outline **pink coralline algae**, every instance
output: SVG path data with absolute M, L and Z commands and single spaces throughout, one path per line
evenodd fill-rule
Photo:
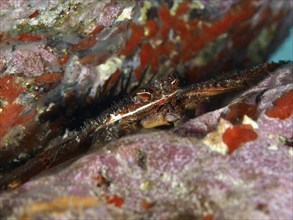
M 244 142 L 252 141 L 256 139 L 257 138 L 257 134 L 253 129 L 251 126 L 243 124 L 244 125 L 238 125 L 231 127 L 233 128 L 228 128 L 225 132 L 222 137 L 223 141 L 227 146 L 228 150 L 228 153 L 231 153 L 236 149 Z
M 119 115 L 111 116 L 112 111 L 106 109 L 126 95 L 138 94 L 136 102 L 130 106 L 123 106 L 122 110 L 135 109 L 140 103 L 146 103 L 153 98 L 152 92 L 145 89 L 146 85 L 176 73 L 188 87 L 199 80 L 215 79 L 223 73 L 243 70 L 257 64 L 265 62 L 286 36 L 292 23 L 292 3 L 286 1 L 248 0 L 186 0 L 182 1 L 144 0 L 113 0 L 43 1 L 39 0 L 17 1 L 0 1 L 0 182 L 12 173 L 50 149 L 75 134 L 77 138 L 104 110 L 109 121 L 119 121 Z M 198 107 L 196 113 L 190 111 L 191 116 L 203 114 L 196 119 L 184 118 L 185 124 L 176 124 L 173 130 L 151 130 L 158 125 L 169 127 L 174 124 L 167 122 L 155 112 L 143 115 L 142 134 L 130 136 L 105 144 L 90 144 L 91 152 L 71 164 L 62 165 L 26 183 L 14 191 L 3 192 L 0 196 L 0 218 L 101 218 L 174 219 L 195 218 L 208 220 L 223 219 L 263 219 L 292 218 L 292 178 L 292 64 L 267 64 L 257 67 L 265 75 L 274 72 L 253 89 L 245 91 L 232 102 L 221 97 L 210 105 L 196 106 L 197 100 L 175 100 L 172 104 L 181 102 L 185 109 Z M 53 166 L 48 157 L 44 157 L 38 169 L 23 169 L 22 174 L 25 178 L 19 182 L 11 182 L 9 188 L 14 188 L 43 170 L 43 166 L 48 168 Z M 90 147 L 86 146 L 82 149 L 63 152 L 69 158 L 83 153 Z M 172 122 L 183 116 L 164 111 L 162 115 Z M 190 87 L 192 91 L 203 89 L 203 94 L 214 95 L 207 84 L 199 88 Z M 167 80 L 172 89 L 178 91 L 182 88 L 176 80 Z M 139 130 L 130 123 L 122 129 Z M 210 88 L 225 89 L 213 82 Z M 108 131 L 108 137 L 117 131 Z M 215 110 L 204 114 L 208 110 Z
M 100 150 L 95 150 L 73 162 L 65 164 L 59 168 L 51 170 L 15 189 L 1 194 L 1 218 L 31 218 L 70 219 L 74 218 L 89 219 L 98 217 L 102 219 L 117 218 L 146 219 L 256 219 L 292 219 L 293 215 L 291 208 L 293 204 L 292 189 L 293 168 L 292 164 L 293 152 L 289 140 L 293 137 L 292 126 L 293 114 L 283 120 L 267 117 L 266 112 L 278 98 L 275 94 L 286 94 L 293 89 L 292 64 L 288 64 L 271 73 L 269 77 L 251 89 L 230 100 L 228 105 L 190 120 L 170 130 L 154 130 L 122 138 L 105 145 Z M 257 133 L 257 138 L 242 142 L 232 153 L 221 137 L 221 129 L 225 132 L 229 129 L 239 126 Z M 236 103 L 245 103 L 256 106 L 254 120 L 245 115 L 242 120 L 231 123 L 223 118 Z M 211 141 L 217 136 L 221 138 L 215 142 Z M 217 135 L 210 135 L 217 130 Z
M 34 111 L 36 120 L 49 117 L 51 121 L 60 120 L 60 117 L 43 116 L 57 102 L 65 102 L 63 106 L 68 106 L 68 118 L 75 117 L 74 112 L 78 112 L 75 105 L 66 102 L 69 98 L 79 105 L 90 105 L 94 102 L 103 103 L 110 94 L 111 88 L 115 88 L 114 95 L 123 88 L 129 92 L 138 82 L 142 78 L 141 86 L 147 83 L 153 76 L 161 77 L 175 71 L 185 76 L 187 82 L 191 83 L 199 78 L 238 67 L 263 62 L 286 35 L 286 28 L 290 26 L 292 10 L 285 1 L 242 1 L 161 1 L 157 0 L 147 1 L 69 1 L 62 4 L 57 1 L 44 2 L 35 0 L 16 3 L 12 1 L 2 2 L 1 7 L 3 13 L 0 25 L 0 39 L 1 47 L 0 66 L 1 76 L 11 75 L 22 78 L 23 84 L 30 86 L 18 95 L 32 98 L 27 104 L 18 103 L 18 109 L 15 113 L 14 122 L 23 112 Z M 56 84 L 44 83 L 48 90 L 38 97 L 30 87 L 35 87 L 33 78 L 43 74 L 49 74 L 63 80 Z M 6 120 L 6 115 L 10 114 L 11 110 L 6 110 L 7 103 L 3 94 L 1 100 L 1 121 Z M 12 128 L 1 123 L 0 127 L 5 134 Z M 66 121 L 59 127 L 63 133 L 67 126 Z M 149 71 L 142 77 L 141 75 L 147 67 Z M 126 80 L 130 74 L 130 82 Z M 124 88 L 127 81 L 129 86 Z M 88 104 L 83 103 L 84 98 Z M 15 126 L 21 125 L 15 122 Z

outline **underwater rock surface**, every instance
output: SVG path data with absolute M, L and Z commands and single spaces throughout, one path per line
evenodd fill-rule
M 176 71 L 185 78 L 187 83 L 193 83 L 198 79 L 264 62 L 285 37 L 292 22 L 292 4 L 285 1 L 254 1 L 240 0 L 218 1 L 205 0 L 195 1 L 165 1 L 157 0 L 135 1 L 91 1 L 60 1 L 54 0 L 47 2 L 37 0 L 1 2 L 0 39 L 0 159 L 2 167 L 8 163 L 21 163 L 43 149 L 51 139 L 63 134 L 66 130 L 79 129 L 85 119 L 97 116 L 109 103 L 113 98 L 121 93 L 129 93 L 136 85 L 144 86 L 152 77 L 159 78 Z M 147 68 L 147 73 L 143 74 Z
M 238 95 L 228 105 L 190 120 L 171 130 L 155 130 L 125 137 L 110 143 L 67 165 L 49 171 L 14 190 L 2 193 L 0 203 L 2 218 L 31 218 L 70 219 L 74 218 L 127 219 L 186 219 L 190 218 L 207 219 L 292 219 L 293 213 L 291 208 L 293 204 L 292 190 L 293 186 L 293 155 L 292 140 L 293 104 L 292 100 L 293 84 L 292 64 L 286 64 L 273 73 L 258 85 Z
M 81 129 L 87 119 L 95 117 L 111 103 L 115 97 L 131 92 L 134 87 L 146 85 L 152 78 L 159 78 L 176 71 L 190 84 L 201 78 L 208 78 L 226 71 L 245 68 L 265 61 L 286 36 L 292 23 L 292 4 L 286 1 L 246 0 L 216 1 L 212 0 L 174 1 L 152 0 L 108 0 L 100 1 L 86 0 L 71 1 L 9 0 L 0 2 L 1 13 L 0 18 L 0 178 L 44 150 L 54 138 L 64 136 L 68 131 Z M 270 219 L 283 218 L 292 219 L 292 154 L 292 65 L 280 69 L 258 86 L 237 98 L 234 104 L 203 115 L 169 131 L 156 130 L 123 138 L 70 164 L 64 165 L 39 176 L 14 191 L 8 191 L 0 195 L 0 217 L 64 218 L 144 218 L 148 219 L 167 218 L 179 219 L 195 217 L 207 220 L 215 219 L 246 218 Z

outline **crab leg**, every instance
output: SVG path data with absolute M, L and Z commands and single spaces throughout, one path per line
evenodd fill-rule
M 40 153 L 26 163 L 22 166 L 13 171 L 12 173 L 2 180 L 0 180 L 0 191 L 4 189 L 10 189 L 15 188 L 27 181 L 27 180 L 43 171 L 63 162 L 88 150 L 92 143 L 93 135 L 91 135 L 89 130 L 88 135 L 81 134 L 75 135 L 71 135 L 71 137 L 52 147 Z

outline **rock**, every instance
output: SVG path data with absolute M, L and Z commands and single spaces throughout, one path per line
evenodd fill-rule
M 103 110 L 121 93 L 129 93 L 138 85 L 143 86 L 154 76 L 158 78 L 175 71 L 182 75 L 189 84 L 200 78 L 263 62 L 285 37 L 291 24 L 292 5 L 284 1 L 254 1 L 240 0 L 218 1 L 204 0 L 192 2 L 151 0 L 141 1 L 69 1 L 61 2 L 54 0 L 47 2 L 36 0 L 25 1 L 7 1 L 0 3 L 2 11 L 0 27 L 0 87 L 0 149 L 1 167 L 7 167 L 0 170 L 3 175 L 43 150 L 50 140 L 64 134 L 68 130 L 79 130 L 87 119 L 97 116 Z M 147 73 L 143 74 L 147 68 Z
M 125 218 L 138 219 L 188 219 L 192 218 L 205 219 L 292 219 L 293 215 L 292 209 L 293 203 L 292 191 L 293 165 L 292 131 L 293 113 L 292 103 L 293 79 L 292 64 L 286 64 L 256 86 L 240 94 L 225 106 L 190 120 L 170 130 L 155 130 L 125 137 L 111 143 L 61 167 L 49 171 L 14 190 L 1 193 L 1 218 L 13 218 L 92 219 L 96 218 L 107 219 Z M 284 117 L 283 108 L 288 112 Z M 202 137 L 197 136 L 199 130 Z
M 145 86 L 152 78 L 159 78 L 176 71 L 190 84 L 197 80 L 237 69 L 242 69 L 265 61 L 287 35 L 292 22 L 292 5 L 285 1 L 258 1 L 236 0 L 219 1 L 209 0 L 189 1 L 135 0 L 73 1 L 8 0 L 0 2 L 1 11 L 0 32 L 0 180 L 50 145 L 51 141 L 59 138 L 74 130 L 81 131 L 86 121 L 97 116 L 121 96 L 132 92 L 138 86 Z M 261 218 L 277 216 L 274 204 L 269 204 L 267 199 L 282 192 L 283 200 L 274 197 L 271 201 L 280 201 L 280 208 L 293 206 L 287 191 L 289 174 L 271 180 L 268 173 L 276 170 L 265 167 L 266 171 L 242 177 L 240 171 L 228 161 L 252 143 L 267 140 L 269 150 L 246 155 L 253 157 L 275 153 L 289 169 L 287 154 L 292 156 L 292 149 L 286 146 L 292 144 L 292 117 L 290 67 L 273 77 L 268 78 L 264 87 L 270 89 L 263 94 L 258 90 L 247 94 L 234 105 L 205 114 L 170 131 L 159 131 L 127 137 L 107 145 L 106 149 L 91 154 L 70 165 L 59 167 L 13 191 L 1 194 L 1 217 L 15 216 L 22 217 L 39 216 L 57 218 L 62 214 L 66 218 L 99 216 L 103 218 L 131 217 L 136 218 L 190 218 L 194 216 L 205 219 L 220 218 L 230 218 L 233 212 L 232 207 L 239 207 L 238 214 Z M 222 167 L 214 170 L 208 167 L 207 175 L 201 163 L 214 164 L 210 161 L 213 157 Z M 268 194 L 259 194 L 263 200 L 256 205 L 257 196 L 253 197 L 257 186 Z M 261 162 L 279 167 L 280 160 L 273 164 L 274 157 Z M 284 208 L 279 216 L 292 217 L 292 213 Z M 211 187 L 214 199 L 202 191 Z M 253 188 L 242 187 L 242 182 L 249 185 L 252 181 Z M 266 177 L 270 179 L 265 183 L 257 180 Z M 244 113 L 250 116 L 241 124 Z M 231 137 L 242 138 L 238 142 Z M 246 161 L 244 156 L 238 160 Z M 225 118 L 219 123 L 219 117 Z M 220 177 L 214 174 L 218 170 Z M 200 184 L 192 185 L 195 181 Z

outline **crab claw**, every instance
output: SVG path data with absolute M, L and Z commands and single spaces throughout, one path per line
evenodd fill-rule
M 163 126 L 167 126 L 172 125 L 180 119 L 183 117 L 179 115 L 180 114 L 169 112 L 165 113 L 163 112 L 159 112 L 159 113 L 152 115 L 142 120 L 140 123 L 143 126 L 141 127 L 148 129 Z

